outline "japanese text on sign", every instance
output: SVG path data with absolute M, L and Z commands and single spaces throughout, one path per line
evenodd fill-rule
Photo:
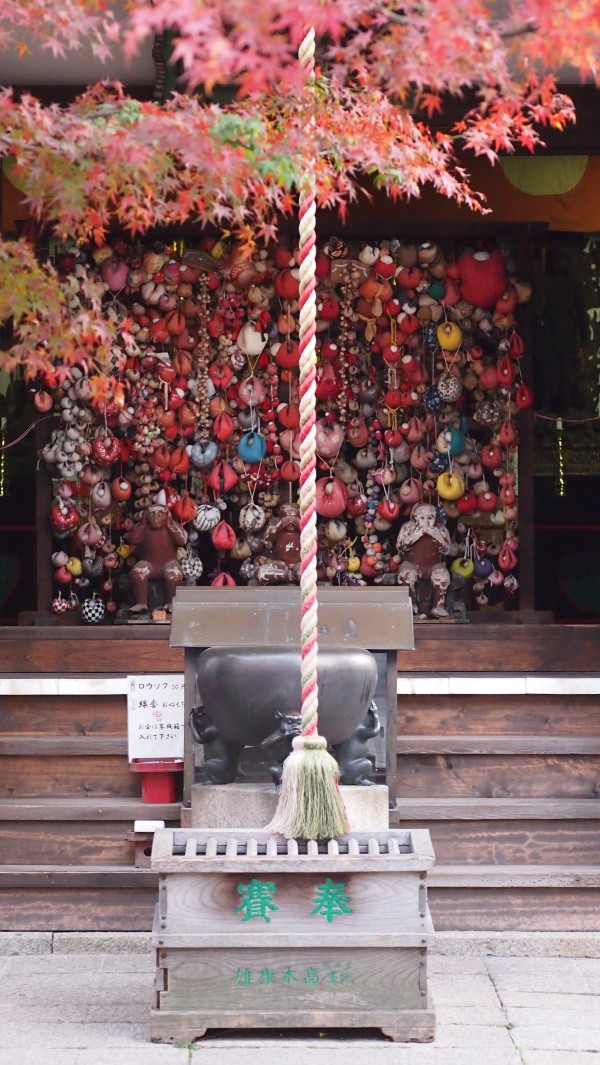
M 333 968 L 327 964 L 319 966 L 315 965 L 302 968 L 293 968 L 288 966 L 277 969 L 266 967 L 258 969 L 242 967 L 236 969 L 232 982 L 237 986 L 250 986 L 254 985 L 291 987 L 295 985 L 311 986 L 338 987 L 353 983 L 350 961 L 341 966 Z
M 271 911 L 276 911 L 280 908 L 272 901 L 277 889 L 273 883 L 254 879 L 247 884 L 240 883 L 237 888 L 238 893 L 242 896 L 242 900 L 235 910 L 236 913 L 241 913 L 243 922 L 256 918 L 271 924 Z M 332 923 L 334 917 L 353 913 L 349 904 L 351 900 L 346 893 L 346 886 L 342 883 L 334 883 L 328 876 L 324 883 L 316 886 L 316 893 L 311 900 L 312 909 L 308 912 L 310 916 L 317 915 L 325 917 L 328 923 Z
M 145 674 L 127 676 L 128 740 L 128 755 L 130 761 L 141 758 L 184 758 L 184 674 Z

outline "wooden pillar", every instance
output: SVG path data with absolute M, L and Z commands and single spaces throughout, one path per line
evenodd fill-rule
M 189 726 L 189 719 L 191 710 L 199 705 L 199 696 L 196 677 L 196 666 L 197 656 L 204 648 L 192 649 L 186 648 L 184 662 L 184 761 L 183 794 L 182 799 L 184 807 L 191 807 L 191 788 L 195 781 L 195 759 L 196 755 L 195 746 Z
M 535 611 L 535 556 L 534 533 L 534 417 L 532 411 L 523 411 L 519 417 L 518 482 L 519 524 L 519 610 L 525 612 Z M 533 304 L 530 302 L 519 306 L 517 326 L 524 343 L 524 356 L 520 362 L 524 381 L 528 384 L 532 383 L 533 371 L 534 325 L 533 316 Z M 533 251 L 531 226 L 521 228 L 515 239 L 515 256 L 517 277 L 530 281 L 533 277 Z
M 386 657 L 387 695 L 386 718 L 386 784 L 388 788 L 388 800 L 390 809 L 395 809 L 397 798 L 397 679 L 398 675 L 397 654 L 396 650 L 387 650 Z

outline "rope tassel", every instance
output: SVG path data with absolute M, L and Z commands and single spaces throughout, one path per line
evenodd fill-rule
M 317 570 L 316 562 L 317 538 L 315 497 L 316 475 L 316 250 L 316 204 L 314 168 L 309 166 L 303 177 L 299 195 L 300 303 L 299 328 L 300 486 L 299 494 L 300 516 L 300 542 L 302 734 L 294 739 L 292 752 L 284 763 L 280 797 L 276 814 L 267 829 L 283 834 L 286 838 L 329 839 L 348 832 L 349 826 L 339 787 L 339 771 L 336 761 L 328 752 L 326 739 L 318 734 L 318 684 L 317 680 L 318 630 Z M 314 78 L 315 36 L 311 27 L 300 46 L 299 59 L 310 86 Z

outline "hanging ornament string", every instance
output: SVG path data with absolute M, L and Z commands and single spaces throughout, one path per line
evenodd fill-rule
M 246 485 L 250 500 L 250 504 L 253 508 L 255 504 L 255 497 L 258 486 L 260 480 L 263 462 L 261 458 L 258 464 L 256 473 L 252 473 L 250 469 L 247 469 L 245 462 L 242 461 L 243 473 L 243 479 Z
M 294 739 L 292 752 L 284 764 L 281 793 L 275 817 L 268 828 L 291 838 L 328 839 L 345 833 L 349 826 L 338 785 L 339 770 L 335 761 L 327 751 L 327 740 L 318 734 L 318 693 L 317 670 L 318 638 L 316 484 L 316 194 L 314 167 L 311 163 L 304 172 L 299 195 L 300 276 L 299 287 L 299 338 L 300 481 L 299 498 L 300 509 L 301 673 L 302 698 L 301 735 Z M 312 93 L 314 77 L 315 35 L 312 26 L 307 32 L 299 48 L 299 59 L 306 80 L 307 96 Z
M 0 446 L 0 451 L 4 451 L 20 443 L 29 433 L 35 429 L 37 425 L 49 418 L 55 417 L 55 413 L 52 412 L 37 419 L 33 422 L 17 437 L 7 442 L 3 442 Z
M 563 498 L 566 494 L 565 464 L 563 442 L 563 419 L 557 418 L 555 423 L 556 433 L 556 460 L 554 482 L 554 492 L 559 498 Z
M 567 418 L 560 415 L 547 415 L 533 410 L 532 413 L 534 418 L 546 421 L 554 422 L 556 426 L 560 420 L 561 424 L 571 424 L 575 425 L 582 424 L 587 424 L 600 421 L 600 415 L 578 418 Z

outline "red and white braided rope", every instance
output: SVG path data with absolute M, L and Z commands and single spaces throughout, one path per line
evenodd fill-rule
M 317 574 L 316 557 L 317 539 L 315 497 L 316 475 L 316 345 L 315 340 L 316 308 L 316 205 L 314 167 L 309 165 L 304 173 L 299 196 L 300 275 L 299 292 L 300 313 L 299 320 L 300 491 L 299 496 L 301 527 L 300 532 L 301 574 L 300 578 L 301 600 L 301 637 L 302 737 L 312 737 L 317 733 L 318 717 L 318 696 L 317 675 L 318 629 Z M 308 84 L 314 79 L 315 34 L 311 27 L 299 47 L 299 58 Z

